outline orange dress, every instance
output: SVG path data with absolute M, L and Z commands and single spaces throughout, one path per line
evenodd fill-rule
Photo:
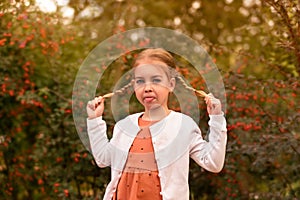
M 147 121 L 145 121 L 139 118 L 139 125 L 141 129 L 134 140 L 131 147 L 129 151 L 128 157 L 121 177 L 118 184 L 116 192 L 114 193 L 113 200 L 160 200 L 163 198 L 160 194 L 161 188 L 160 184 L 160 180 L 158 176 L 158 171 L 156 162 L 154 152 L 149 126 L 154 123 Z

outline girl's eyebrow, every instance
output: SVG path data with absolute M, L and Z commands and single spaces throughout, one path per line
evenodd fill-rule
M 155 75 L 150 77 L 153 77 L 151 78 L 162 77 L 162 75 L 161 75 Z
M 144 79 L 144 77 L 138 77 L 140 76 L 136 77 L 136 76 L 133 78 L 138 79 Z
M 158 78 L 159 77 L 160 78 L 164 76 L 161 75 L 154 75 L 150 77 L 153 78 Z M 144 79 L 144 77 L 142 76 L 137 76 L 133 78 L 137 79 Z

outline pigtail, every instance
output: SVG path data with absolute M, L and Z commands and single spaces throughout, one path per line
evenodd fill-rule
M 134 80 L 131 80 L 130 82 L 121 88 L 112 93 L 108 93 L 102 96 L 104 98 L 110 98 L 114 95 L 120 95 L 124 94 L 127 90 L 133 86 L 133 84 Z
M 194 92 L 201 97 L 205 97 L 209 95 L 204 92 L 205 91 L 199 90 L 197 90 L 187 84 L 183 78 L 177 73 L 176 72 L 175 79 L 178 80 L 184 87 L 184 88 L 192 92 Z
M 121 88 L 115 91 L 114 93 L 120 95 L 124 94 L 127 90 L 133 86 L 134 81 L 133 78 L 130 82 Z

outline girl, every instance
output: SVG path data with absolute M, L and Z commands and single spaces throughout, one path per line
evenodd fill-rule
M 106 134 L 106 124 L 102 117 L 106 95 L 98 97 L 88 102 L 87 107 L 88 118 L 87 124 L 92 153 L 98 166 L 102 167 L 111 166 L 111 180 L 106 189 L 103 200 L 134 200 L 138 199 L 145 200 L 189 200 L 188 176 L 190 156 L 199 165 L 209 171 L 216 173 L 221 171 L 224 163 L 227 137 L 226 130 L 226 121 L 223 114 L 220 101 L 211 94 L 207 95 L 187 86 L 184 82 L 171 68 L 175 68 L 175 63 L 171 54 L 162 49 L 146 49 L 139 54 L 134 63 L 133 80 L 122 89 L 113 94 L 123 93 L 124 89 L 133 86 L 135 94 L 138 100 L 144 107 L 144 112 L 130 115 L 116 123 L 111 140 L 109 141 Z M 208 112 L 210 119 L 208 123 L 210 128 L 209 142 L 203 139 L 198 125 L 189 117 L 181 113 L 170 110 L 167 105 L 169 93 L 175 89 L 176 79 L 188 89 L 198 93 L 205 97 Z

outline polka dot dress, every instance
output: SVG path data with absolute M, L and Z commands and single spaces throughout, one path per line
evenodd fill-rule
M 160 200 L 163 198 L 160 194 L 161 189 L 158 174 L 157 166 L 155 158 L 153 146 L 150 133 L 149 126 L 154 123 L 147 121 L 145 121 L 140 118 L 139 123 L 141 130 L 137 135 L 133 142 L 129 152 L 128 158 L 123 172 L 118 184 L 117 192 L 114 195 L 113 200 L 142 200 Z

